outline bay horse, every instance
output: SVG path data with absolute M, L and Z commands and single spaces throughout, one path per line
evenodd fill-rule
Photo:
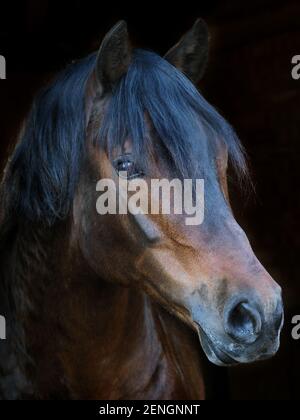
M 201 348 L 212 363 L 223 367 L 269 358 L 277 352 L 283 320 L 282 291 L 257 259 L 245 234 L 234 218 L 229 201 L 227 182 L 227 161 L 242 175 L 247 172 L 243 149 L 231 126 L 203 97 L 195 86 L 203 75 L 208 57 L 208 27 L 200 19 L 163 58 L 152 52 L 131 47 L 126 22 L 118 22 L 105 37 L 98 52 L 72 64 L 37 96 L 4 172 L 1 188 L 1 235 L 0 244 L 1 266 L 1 313 L 7 320 L 7 340 L 0 342 L 0 394 L 3 399 L 205 399 L 205 384 Z M 154 178 L 205 179 L 205 219 L 200 226 L 186 226 L 183 215 L 143 215 L 97 214 L 95 204 L 98 197 L 95 186 L 99 179 L 116 180 L 125 169 L 130 180 L 142 177 L 148 182 Z

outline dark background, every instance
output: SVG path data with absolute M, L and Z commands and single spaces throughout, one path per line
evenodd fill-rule
M 291 317 L 300 313 L 299 249 L 300 241 L 299 219 L 300 213 L 298 173 L 300 162 L 300 82 L 291 78 L 291 58 L 300 53 L 300 0 L 259 0 L 197 1 L 198 8 L 189 6 L 187 2 L 178 6 L 170 4 L 168 13 L 163 13 L 160 6 L 151 3 L 141 2 L 131 9 L 128 5 L 119 6 L 111 1 L 111 11 L 107 9 L 109 2 L 93 1 L 59 1 L 30 0 L 21 2 L 12 1 L 1 4 L 0 17 L 0 53 L 7 59 L 7 80 L 0 80 L 0 160 L 3 164 L 7 155 L 8 145 L 12 143 L 36 91 L 56 72 L 73 59 L 83 56 L 98 48 L 103 35 L 120 18 L 127 20 L 134 45 L 152 49 L 162 54 L 167 51 L 192 24 L 198 16 L 204 17 L 209 24 L 211 33 L 211 52 L 208 70 L 200 88 L 208 100 L 216 106 L 234 126 L 248 151 L 256 194 L 241 194 L 234 188 L 233 200 L 236 216 L 247 232 L 258 256 L 271 274 L 283 287 L 286 312 L 286 320 L 280 352 L 273 360 L 226 370 L 210 366 L 215 383 L 215 398 L 248 399 L 300 399 L 300 342 L 291 339 Z

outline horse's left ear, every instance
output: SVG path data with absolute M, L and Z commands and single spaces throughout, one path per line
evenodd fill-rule
M 127 29 L 127 25 L 125 21 L 119 21 L 106 35 L 101 43 L 96 62 L 96 75 L 101 87 L 104 92 L 109 91 L 127 71 L 131 60 L 131 50 L 132 52 Z
M 204 74 L 208 59 L 209 35 L 208 28 L 205 22 L 199 18 L 192 27 L 180 40 L 175 46 L 168 51 L 164 58 L 185 74 L 188 77 L 196 84 L 197 84 Z

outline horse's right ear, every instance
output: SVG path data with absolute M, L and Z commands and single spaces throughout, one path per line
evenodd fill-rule
M 101 86 L 102 92 L 110 91 L 118 81 L 127 71 L 131 60 L 132 50 L 128 36 L 127 25 L 125 21 L 119 21 L 106 35 L 101 43 L 96 62 L 96 73 L 98 81 Z

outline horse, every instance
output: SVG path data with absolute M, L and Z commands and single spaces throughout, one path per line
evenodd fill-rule
M 98 52 L 72 63 L 37 95 L 4 171 L 1 187 L 0 233 L 1 285 L 0 312 L 6 318 L 7 340 L 0 342 L 0 394 L 2 399 L 202 400 L 206 398 L 205 354 L 212 364 L 224 367 L 266 359 L 277 353 L 283 321 L 283 306 L 280 287 L 257 259 L 246 235 L 235 219 L 230 205 L 227 181 L 227 166 L 235 171 L 241 183 L 248 175 L 245 152 L 233 128 L 204 98 L 197 88 L 207 66 L 209 45 L 209 31 L 205 22 L 199 18 L 194 25 L 164 57 L 150 51 L 132 47 L 125 21 L 120 21 L 105 35 Z M 97 214 L 97 180 L 109 179 L 116 183 L 125 170 L 129 183 L 142 178 L 149 184 L 152 179 L 203 179 L 205 183 L 205 221 L 197 227 L 184 224 L 184 214 Z

